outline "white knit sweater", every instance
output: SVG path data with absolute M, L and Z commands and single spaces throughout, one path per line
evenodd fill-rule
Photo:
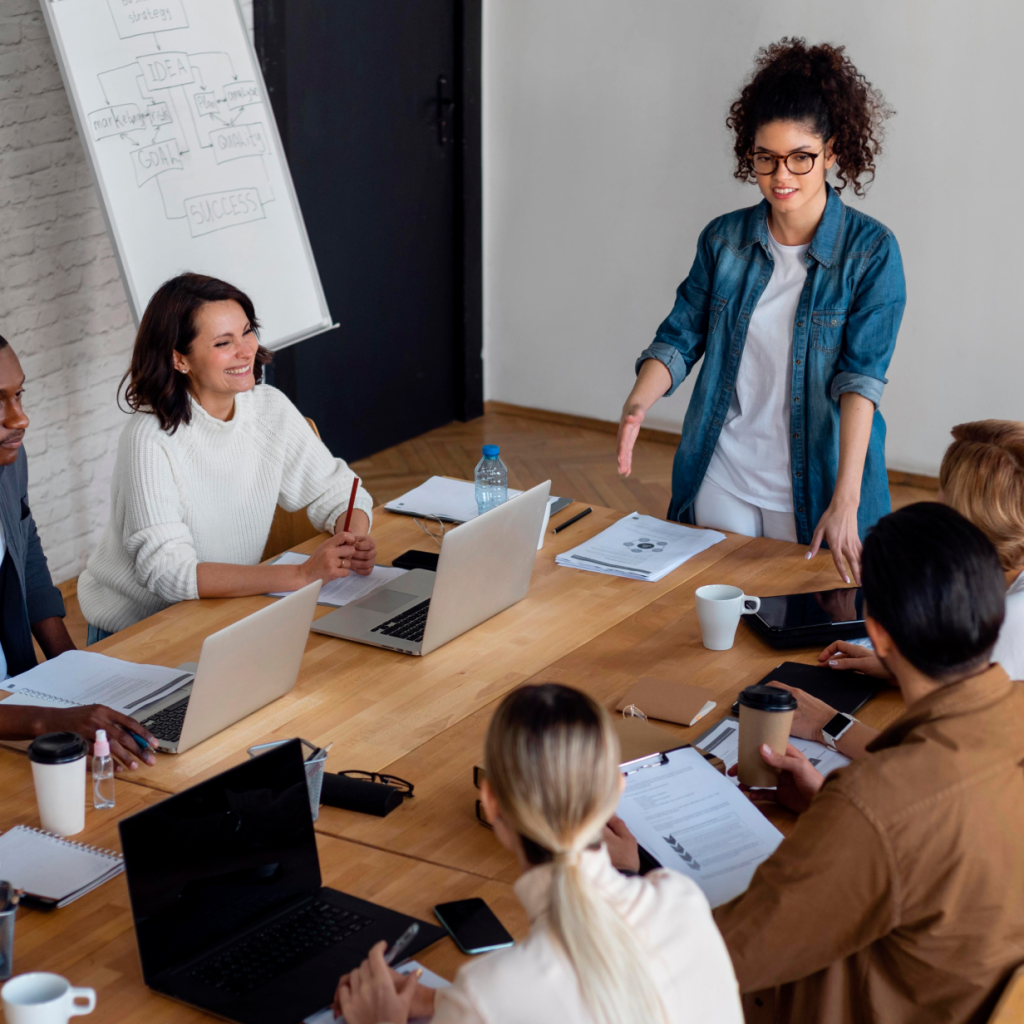
M 121 434 L 111 487 L 111 518 L 99 544 L 78 581 L 78 597 L 87 622 L 108 631 L 118 631 L 176 602 L 198 598 L 197 567 L 200 561 L 252 565 L 260 562 L 277 504 L 292 512 L 307 506 L 309 519 L 318 530 L 333 531 L 336 518 L 347 510 L 354 475 L 343 460 L 334 458 L 286 396 L 267 384 L 236 396 L 233 418 L 225 422 L 212 417 L 193 401 L 191 423 L 169 434 L 161 429 L 155 415 L 136 412 Z M 360 486 L 354 505 L 372 517 L 372 499 Z

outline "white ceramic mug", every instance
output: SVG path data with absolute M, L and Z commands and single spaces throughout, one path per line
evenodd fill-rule
M 75 835 L 85 829 L 85 772 L 88 744 L 77 734 L 65 732 L 45 734 L 33 740 L 28 749 L 42 829 L 61 836 Z
M 727 585 L 708 585 L 697 589 L 695 593 L 698 619 L 700 624 L 704 648 L 712 650 L 729 650 L 733 645 L 736 630 L 741 614 L 755 614 L 760 609 L 760 598 L 745 595 L 740 588 Z
M 7 1024 L 68 1024 L 70 1017 L 89 1014 L 96 1008 L 96 992 L 93 988 L 74 987 L 63 977 L 54 973 L 34 972 L 21 975 L 11 979 L 0 990 L 0 995 Z

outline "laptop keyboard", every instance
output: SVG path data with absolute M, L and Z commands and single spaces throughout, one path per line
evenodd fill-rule
M 430 602 L 429 598 L 374 628 L 371 632 L 379 632 L 386 636 L 398 638 L 413 642 L 422 641 Z
M 373 923 L 371 919 L 319 899 L 314 899 L 238 944 L 199 965 L 189 973 L 189 977 L 234 996 L 239 996 L 284 973 Z
M 175 703 L 157 713 L 142 723 L 157 739 L 174 742 L 180 738 L 189 701 L 190 694 Z

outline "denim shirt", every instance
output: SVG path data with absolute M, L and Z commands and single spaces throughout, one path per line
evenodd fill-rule
M 905 304 L 905 285 L 899 246 L 889 229 L 871 217 L 846 206 L 828 184 L 826 207 L 805 258 L 808 271 L 797 309 L 793 341 L 790 405 L 790 442 L 795 519 L 799 542 L 809 544 L 818 522 L 831 500 L 838 472 L 841 394 L 854 391 L 876 404 L 863 476 L 858 521 L 860 535 L 891 509 L 884 457 L 885 423 L 878 409 Z M 730 213 L 711 222 L 701 234 L 691 272 L 678 288 L 674 308 L 636 363 L 637 372 L 646 359 L 662 361 L 672 376 L 671 394 L 704 356 L 684 422 L 681 440 L 674 460 L 670 520 L 694 523 L 692 507 L 725 421 L 743 352 L 749 320 L 772 274 L 773 262 L 768 243 L 767 200 L 756 206 Z

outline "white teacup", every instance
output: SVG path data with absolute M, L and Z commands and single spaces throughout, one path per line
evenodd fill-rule
M 54 973 L 34 972 L 21 975 L 11 979 L 0 990 L 6 1024 L 68 1024 L 70 1017 L 89 1014 L 96 1008 L 96 992 L 93 988 L 74 987 L 63 977 Z
M 745 595 L 740 588 L 727 585 L 708 585 L 697 589 L 695 593 L 698 619 L 701 629 L 703 645 L 709 650 L 729 650 L 733 645 L 736 630 L 741 614 L 755 614 L 760 609 L 760 598 Z

